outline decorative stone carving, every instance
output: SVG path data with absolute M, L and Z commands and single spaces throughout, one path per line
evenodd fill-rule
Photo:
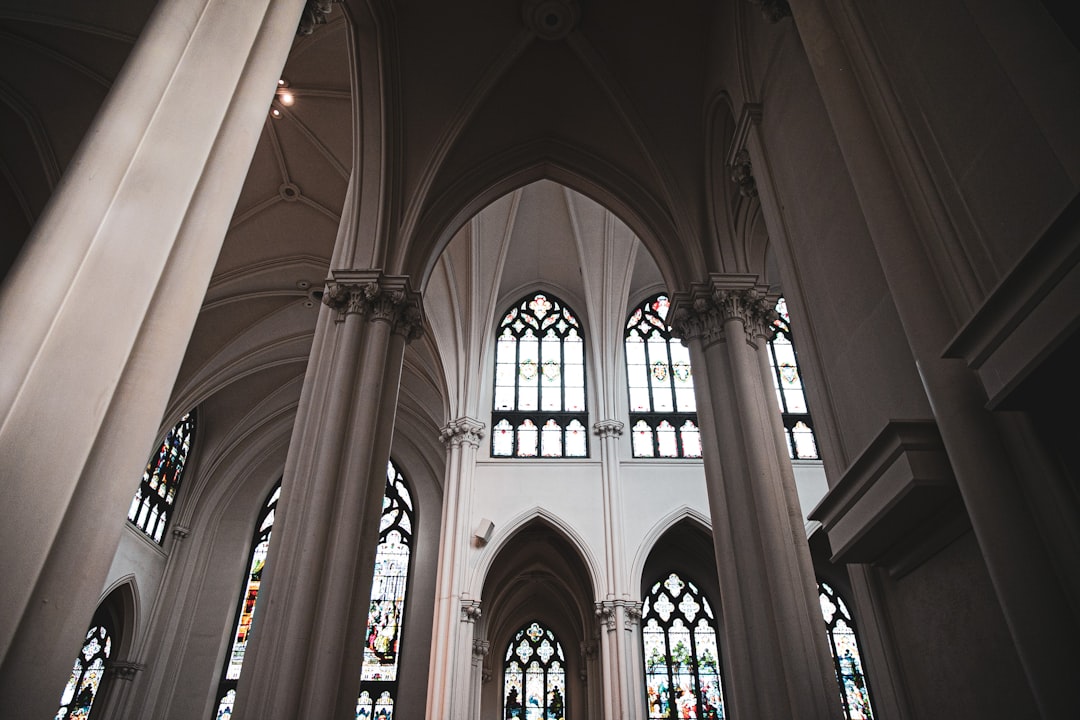
M 596 603 L 596 608 L 595 613 L 607 631 L 614 631 L 616 620 L 616 608 L 613 601 L 602 601 Z
M 631 630 L 639 625 L 642 615 L 642 607 L 641 603 L 626 601 L 625 608 L 628 630 Z
M 311 35 L 317 25 L 326 24 L 328 17 L 331 12 L 334 0 L 308 0 L 303 11 L 297 31 L 297 35 L 305 36 Z
M 186 539 L 190 534 L 190 528 L 185 526 L 179 525 L 175 525 L 171 531 L 172 535 L 179 541 Z
M 485 424 L 479 421 L 465 416 L 451 421 L 440 430 L 440 441 L 450 447 L 456 447 L 466 444 L 475 449 L 479 448 L 484 436 Z
M 488 655 L 490 650 L 490 641 L 479 639 L 474 639 L 472 646 L 472 654 L 475 659 L 482 659 Z
M 686 299 L 680 299 L 672 315 L 672 325 L 674 332 L 685 342 L 699 338 L 706 346 L 725 339 L 724 323 L 731 319 L 739 319 L 743 325 L 747 340 L 753 344 L 756 339 L 769 337 L 776 313 L 767 296 L 756 288 L 714 289 L 710 292 L 694 292 L 688 308 Z
M 117 660 L 107 662 L 106 671 L 111 677 L 122 680 L 130 681 L 134 679 L 137 673 L 145 669 L 144 665 L 130 661 Z
M 787 0 L 748 0 L 760 9 L 764 17 L 771 23 L 776 23 L 785 17 L 791 16 L 791 10 Z
M 522 4 L 522 14 L 525 25 L 542 39 L 554 41 L 565 38 L 576 26 L 580 18 L 580 7 L 577 0 L 524 0 Z
M 587 671 L 589 662 L 595 657 L 597 648 L 596 644 L 591 641 L 581 641 L 579 645 L 581 663 L 581 667 L 579 673 L 579 677 L 582 682 L 587 682 Z
M 641 618 L 641 602 L 627 599 L 604 600 L 596 603 L 596 614 L 608 631 L 614 630 L 616 626 L 616 621 L 619 613 L 622 613 L 628 630 L 632 628 L 638 624 Z
M 481 602 L 477 600 L 470 600 L 462 599 L 461 604 L 462 621 L 470 623 L 475 623 L 482 616 L 481 606 Z
M 737 186 L 741 196 L 749 198 L 756 197 L 758 193 L 755 180 L 752 173 L 752 167 L 748 151 L 744 148 L 738 151 L 731 166 L 729 166 L 730 177 Z
M 595 434 L 602 439 L 622 436 L 624 429 L 624 424 L 616 420 L 603 420 L 594 423 L 593 428 Z
M 343 322 L 347 315 L 354 314 L 366 316 L 370 322 L 386 322 L 390 324 L 394 333 L 402 336 L 408 341 L 417 339 L 423 335 L 423 322 L 419 295 L 409 290 L 405 277 L 386 277 L 380 273 L 341 273 L 341 278 L 328 281 L 322 300 L 324 304 L 338 312 L 337 321 Z

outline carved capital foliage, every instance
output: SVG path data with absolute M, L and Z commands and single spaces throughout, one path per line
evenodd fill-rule
M 190 528 L 185 526 L 179 525 L 175 525 L 171 531 L 173 536 L 179 541 L 186 539 L 190 534 Z
M 107 662 L 106 673 L 115 678 L 129 681 L 133 680 L 138 673 L 145 669 L 144 665 L 130 661 L 115 660 Z
M 615 420 L 605 420 L 594 423 L 593 428 L 595 434 L 602 439 L 609 438 L 618 437 L 622 435 L 625 427 L 622 422 Z
M 764 17 L 771 23 L 776 23 L 785 17 L 791 16 L 791 10 L 787 0 L 748 0 L 760 9 Z
M 451 421 L 440 430 L 440 440 L 449 447 L 458 447 L 465 443 L 475 449 L 479 448 L 484 436 L 485 424 L 479 421 L 465 416 Z
M 697 287 L 694 292 L 678 296 L 672 315 L 672 326 L 675 333 L 685 341 L 700 339 L 706 347 L 716 341 L 725 341 L 724 324 L 734 318 L 742 323 L 747 340 L 753 343 L 756 339 L 769 337 L 776 312 L 766 294 L 756 287 L 733 288 L 707 288 Z
M 616 610 L 613 601 L 602 601 L 596 603 L 596 607 L 595 614 L 605 628 L 609 631 L 614 630 L 615 626 L 615 614 Z
M 332 5 L 336 0 L 308 0 L 303 11 L 297 31 L 297 35 L 306 36 L 312 34 L 317 25 L 326 24 L 328 17 L 331 12 Z
M 615 630 L 618 616 L 622 614 L 627 629 L 633 629 L 640 621 L 642 613 L 641 602 L 627 599 L 615 599 L 596 602 L 596 614 L 606 629 L 610 631 Z
M 461 605 L 462 621 L 470 623 L 474 623 L 480 618 L 482 614 L 480 601 L 476 600 L 462 600 Z
M 473 639 L 472 651 L 473 657 L 477 659 L 481 659 L 487 656 L 490 650 L 490 641 L 479 639 Z
M 386 322 L 390 324 L 393 333 L 403 336 L 407 342 L 423 336 L 423 321 L 419 294 L 409 290 L 407 278 L 386 276 L 376 272 L 343 272 L 334 274 L 333 279 L 328 282 L 323 297 L 323 303 L 337 312 L 337 321 L 342 323 L 349 314 L 363 315 L 370 322 Z
M 752 166 L 748 152 L 744 147 L 736 155 L 733 163 L 729 167 L 730 176 L 733 182 L 737 185 L 740 195 L 749 198 L 756 197 L 758 193 L 755 180 L 752 173 Z

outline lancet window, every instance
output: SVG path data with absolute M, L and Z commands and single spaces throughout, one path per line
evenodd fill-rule
M 781 410 L 789 454 L 792 459 L 815 459 L 819 457 L 812 421 L 808 409 L 795 347 L 792 341 L 791 324 L 785 299 L 781 297 L 775 307 L 777 317 L 773 324 L 772 336 L 768 342 L 769 355 L 778 402 Z
M 364 641 L 364 657 L 361 672 L 360 693 L 356 709 L 356 720 L 393 720 L 395 704 L 398 698 L 399 654 L 413 544 L 414 511 L 413 498 L 402 475 L 390 461 L 387 466 L 387 478 L 380 529 L 380 540 L 377 548 L 368 619 Z
M 280 480 L 266 500 L 258 518 L 247 566 L 247 577 L 237 610 L 232 640 L 219 683 L 218 703 L 215 720 L 225 720 L 231 717 L 235 700 L 237 687 L 253 622 L 255 607 L 275 518 L 276 507 L 281 491 Z
M 828 583 L 819 580 L 818 585 L 821 608 L 826 624 L 830 648 L 841 692 L 845 720 L 873 720 L 869 689 L 863 667 L 853 619 L 844 600 Z
M 566 660 L 562 645 L 553 632 L 538 621 L 534 621 L 519 630 L 507 646 L 504 661 L 503 717 L 507 720 L 518 718 L 525 720 L 565 720 L 566 706 Z
M 191 446 L 195 428 L 195 413 L 191 412 L 183 416 L 164 438 L 161 445 L 148 462 L 139 488 L 129 507 L 128 520 L 156 542 L 162 543 Z
M 492 422 L 492 455 L 498 457 L 541 458 L 586 457 L 588 453 L 584 344 L 578 319 L 562 301 L 547 293 L 534 293 L 520 300 L 507 311 L 499 325 L 495 356 L 495 381 Z
M 710 604 L 694 583 L 674 572 L 653 584 L 644 604 L 642 618 L 647 710 L 649 719 L 672 718 L 700 718 L 710 720 L 722 720 L 724 713 L 720 655 L 716 621 Z
M 630 402 L 630 421 L 632 433 L 633 457 L 701 458 L 701 445 L 689 352 L 673 334 L 666 320 L 670 304 L 667 295 L 660 294 L 646 300 L 632 312 L 625 326 L 624 341 Z
M 71 674 L 62 694 L 59 709 L 54 720 L 87 720 L 95 701 L 100 694 L 106 666 L 113 652 L 113 631 L 105 622 L 91 624 L 79 654 L 75 660 Z

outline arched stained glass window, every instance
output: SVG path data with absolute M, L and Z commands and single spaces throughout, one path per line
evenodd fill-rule
M 503 706 L 505 719 L 520 718 L 524 720 L 565 720 L 566 706 L 566 660 L 562 645 L 553 632 L 535 620 L 518 631 L 508 645 L 504 659 L 504 677 Z
M 393 720 L 398 687 L 399 653 L 413 543 L 414 510 L 412 497 L 401 473 L 389 462 L 387 468 L 387 480 L 380 526 L 380 541 L 377 549 L 367 625 L 364 640 L 364 658 L 361 673 L 361 692 L 357 702 L 356 720 Z
M 231 718 L 239 679 L 253 623 L 256 600 L 258 595 L 276 512 L 276 507 L 281 491 L 280 480 L 266 500 L 258 518 L 247 565 L 248 569 L 247 577 L 237 610 L 230 650 L 226 658 L 218 691 L 218 704 L 214 720 L 224 720 Z
M 791 459 L 818 459 L 819 455 L 805 396 L 795 348 L 792 341 L 791 324 L 785 299 L 781 297 L 775 307 L 778 317 L 774 320 L 772 337 L 768 342 L 770 362 L 774 375 L 773 379 L 783 420 L 789 453 Z
M 630 401 L 630 419 L 633 457 L 701 458 L 700 432 L 698 427 L 689 350 L 676 338 L 666 320 L 670 304 L 668 296 L 660 294 L 646 300 L 632 312 L 625 327 L 624 340 Z
M 710 720 L 723 720 L 724 715 L 719 645 L 715 618 L 709 603 L 693 582 L 672 572 L 668 577 L 655 583 L 644 603 L 642 621 L 648 718 L 700 718 Z
M 579 320 L 560 300 L 546 293 L 537 293 L 525 297 L 508 310 L 499 326 L 495 356 L 495 381 L 492 424 L 492 455 L 498 457 L 587 457 L 588 451 L 584 347 Z
M 183 416 L 165 437 L 161 445 L 148 462 L 139 488 L 129 507 L 128 520 L 156 542 L 162 543 L 190 449 L 195 429 L 195 413 L 191 412 Z
M 89 717 L 94 701 L 98 697 L 107 663 L 113 650 L 113 631 L 104 623 L 94 623 L 87 632 L 84 643 L 74 663 L 71 675 L 62 695 L 59 709 L 54 720 L 85 720 Z
M 826 623 L 830 647 L 840 688 L 845 720 L 873 720 L 869 689 L 863 668 L 853 620 L 846 603 L 825 581 L 819 581 L 818 585 L 821 608 Z

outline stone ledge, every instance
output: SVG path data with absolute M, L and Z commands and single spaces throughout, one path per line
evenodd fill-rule
M 832 561 L 843 563 L 872 563 L 911 567 L 913 559 L 908 557 L 913 549 L 921 557 L 927 557 L 942 546 L 926 547 L 926 539 L 937 534 L 933 531 L 940 523 L 936 520 L 955 516 L 960 498 L 942 441 L 933 421 L 925 420 L 894 421 L 889 422 L 809 515 L 809 519 L 820 522 L 826 531 L 832 551 Z M 951 536 L 940 540 L 948 542 Z

